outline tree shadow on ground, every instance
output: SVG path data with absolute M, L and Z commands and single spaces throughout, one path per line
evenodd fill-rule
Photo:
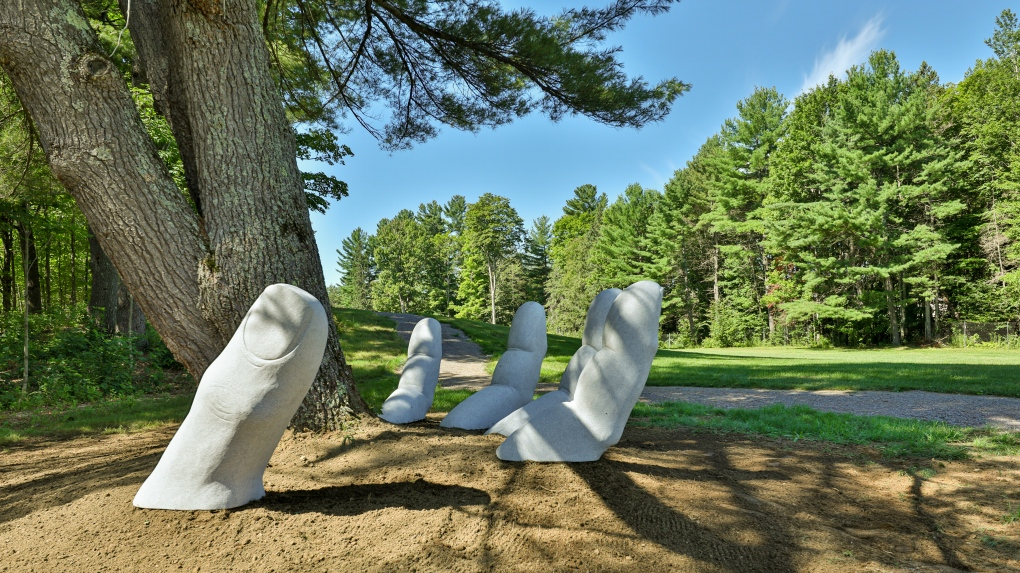
M 155 466 L 175 428 L 129 437 L 121 450 L 94 451 L 112 437 L 78 439 L 65 442 L 51 442 L 44 445 L 47 456 L 31 458 L 30 462 L 4 465 L 0 477 L 0 482 L 5 484 L 0 490 L 0 523 L 5 523 L 35 512 L 70 503 L 97 491 L 106 490 L 125 485 L 141 484 Z M 28 473 L 30 478 L 7 486 L 8 476 Z
M 442 509 L 448 507 L 487 506 L 492 502 L 488 493 L 474 488 L 433 483 L 422 479 L 412 481 L 342 486 L 329 486 L 315 489 L 268 492 L 264 498 L 248 505 L 243 509 L 263 508 L 288 514 L 315 513 L 338 516 L 355 516 L 385 508 L 401 508 L 414 511 Z
M 596 462 L 572 465 L 573 470 L 602 500 L 611 511 L 638 535 L 671 551 L 737 573 L 775 573 L 795 570 L 790 549 L 793 545 L 790 533 L 772 523 L 769 516 L 753 509 L 739 507 L 732 517 L 739 527 L 757 532 L 764 537 L 763 541 L 754 545 L 736 543 L 721 536 L 716 532 L 664 503 L 662 499 L 639 486 L 627 473 L 638 473 L 662 478 L 705 481 L 719 478 L 710 472 L 670 468 L 653 464 L 634 464 L 604 458 Z M 748 495 L 736 480 L 728 480 L 738 506 L 749 505 Z M 750 479 L 782 479 L 787 477 L 777 472 L 762 472 Z M 733 563 L 741 563 L 739 570 L 731 568 Z

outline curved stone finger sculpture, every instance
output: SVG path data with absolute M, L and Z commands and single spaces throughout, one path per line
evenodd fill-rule
M 186 510 L 207 510 L 237 507 L 264 496 L 263 473 L 284 431 L 310 387 L 322 360 L 328 331 L 328 317 L 317 299 L 299 288 L 284 284 L 268 286 L 253 304 L 224 350 L 204 373 L 190 411 L 153 471 L 140 488 L 133 501 L 135 506 L 144 508 Z
M 584 368 L 593 356 L 602 348 L 603 330 L 607 315 L 614 301 L 622 291 L 618 289 L 606 289 L 597 294 L 589 307 L 586 317 L 581 346 L 571 358 L 562 376 L 558 389 L 547 393 L 513 412 L 492 426 L 486 433 L 508 436 L 525 424 L 529 420 L 538 416 L 556 404 L 571 400 L 579 377 Z
M 404 365 L 397 389 L 383 402 L 380 418 L 395 424 L 406 424 L 424 419 L 432 404 L 438 380 L 442 355 L 442 342 L 441 325 L 435 319 L 425 318 L 417 323 L 412 332 L 408 348 L 408 358 Z
M 520 461 L 527 460 L 548 462 L 555 461 L 580 462 L 598 460 L 606 449 L 618 442 L 631 411 L 644 387 L 658 344 L 658 321 L 661 310 L 662 290 L 655 282 L 641 281 L 630 286 L 616 297 L 606 317 L 602 347 L 585 365 L 578 379 L 571 401 L 554 403 L 516 429 L 497 449 L 497 455 L 501 460 Z
M 532 401 L 533 395 L 538 382 L 542 363 L 547 349 L 546 320 L 544 308 L 538 302 L 527 302 L 516 311 L 509 331 L 507 349 L 501 357 L 495 368 L 490 385 L 470 396 L 453 409 L 441 422 L 441 426 L 472 430 L 487 429 L 515 410 Z

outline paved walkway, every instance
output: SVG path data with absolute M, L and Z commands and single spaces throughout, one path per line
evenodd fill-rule
M 944 422 L 953 425 L 979 427 L 988 426 L 1020 432 L 1020 399 L 999 397 L 932 393 L 923 391 L 890 392 L 876 391 L 840 391 L 834 390 L 812 391 L 683 387 L 646 387 L 640 396 L 643 402 L 685 401 L 723 408 L 758 408 L 772 404 L 805 405 L 817 410 L 865 415 L 882 415 Z M 440 375 L 440 386 L 453 389 L 479 389 L 489 383 L 490 374 L 485 371 L 485 364 L 491 359 L 461 331 L 443 323 L 443 356 Z M 397 332 L 408 341 L 413 327 L 423 317 L 407 314 L 381 313 L 397 321 Z M 539 384 L 538 392 L 556 389 L 556 384 Z

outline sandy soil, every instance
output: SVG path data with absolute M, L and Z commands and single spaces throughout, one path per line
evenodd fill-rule
M 0 571 L 289 571 L 696 571 L 701 572 L 1020 571 L 1020 523 L 1004 523 L 1002 517 L 1020 505 L 1020 458 L 986 458 L 962 462 L 889 462 L 860 449 L 674 430 L 628 428 L 622 441 L 597 462 L 581 464 L 505 463 L 493 455 L 500 437 L 439 429 L 437 416 L 404 428 L 367 420 L 351 435 L 286 435 L 265 474 L 267 498 L 232 511 L 173 512 L 132 508 L 131 499 L 176 429 L 58 441 L 29 441 L 0 452 Z

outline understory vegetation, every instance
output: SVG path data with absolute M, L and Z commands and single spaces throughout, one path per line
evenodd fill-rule
M 26 324 L 21 317 L 11 314 L 0 316 L 0 410 L 21 410 L 60 405 L 70 405 L 110 398 L 124 398 L 154 391 L 169 392 L 192 389 L 195 384 L 175 360 L 151 327 L 135 335 L 112 335 L 101 328 L 83 305 L 53 309 L 29 316 Z M 27 331 L 30 336 L 26 346 L 25 337 Z

